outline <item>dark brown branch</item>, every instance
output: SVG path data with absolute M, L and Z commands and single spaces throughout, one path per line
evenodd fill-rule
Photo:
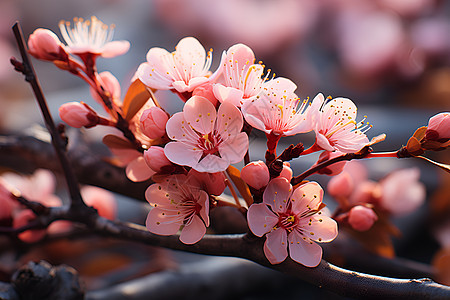
M 87 208 L 82 199 L 81 196 L 77 180 L 72 170 L 65 152 L 65 143 L 61 138 L 50 113 L 39 82 L 26 49 L 26 47 L 22 31 L 18 22 L 16 22 L 13 27 L 13 31 L 23 60 L 21 63 L 14 59 L 11 59 L 15 69 L 21 72 L 25 75 L 25 80 L 30 83 L 44 119 L 47 128 L 52 138 L 52 143 L 59 161 L 60 162 L 65 176 L 69 191 L 71 200 L 71 205 L 74 207 L 83 207 Z

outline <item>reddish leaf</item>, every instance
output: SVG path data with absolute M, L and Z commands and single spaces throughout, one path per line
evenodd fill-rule
M 135 115 L 144 105 L 148 101 L 151 96 L 151 94 L 145 85 L 137 78 L 130 86 L 125 96 L 123 103 L 123 112 L 127 121 L 131 120 Z
M 424 152 L 420 143 L 418 139 L 413 136 L 409 139 L 406 147 L 409 153 L 414 156 L 423 154 L 423 152 Z
M 419 141 L 421 141 L 424 137 L 427 130 L 427 126 L 423 126 L 423 127 L 418 128 L 413 135 L 413 137 L 414 137 Z
M 250 192 L 249 188 L 245 182 L 241 179 L 240 175 L 240 171 L 236 168 L 230 165 L 227 169 L 227 173 L 232 181 L 238 190 L 240 194 L 244 199 L 248 206 L 249 206 L 253 203 L 253 199 Z
M 131 143 L 131 142 L 127 140 L 122 138 L 115 135 L 109 134 L 111 135 L 106 135 L 103 139 L 103 143 L 109 147 L 109 148 L 116 149 L 135 149 Z

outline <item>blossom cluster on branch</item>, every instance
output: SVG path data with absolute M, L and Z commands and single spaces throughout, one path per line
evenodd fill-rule
M 217 70 L 211 72 L 212 50 L 207 52 L 200 42 L 193 37 L 182 38 L 172 53 L 162 48 L 153 48 L 148 51 L 146 59 L 139 67 L 122 100 L 120 83 L 110 72 L 97 72 L 96 58 L 100 57 L 109 58 L 126 53 L 131 45 L 125 41 L 112 41 L 113 29 L 94 17 L 89 20 L 75 19 L 73 26 L 68 22 L 60 22 L 60 28 L 67 45 L 63 44 L 52 31 L 38 28 L 28 39 L 29 53 L 36 58 L 53 62 L 57 67 L 83 79 L 90 87 L 93 98 L 102 105 L 108 117 L 103 117 L 85 102 L 68 102 L 59 108 L 61 119 L 70 126 L 90 128 L 99 125 L 114 127 L 117 131 L 104 137 L 103 141 L 117 158 L 117 163 L 126 168 L 128 179 L 137 182 L 151 178 L 154 183 L 148 187 L 145 196 L 151 207 L 145 225 L 150 232 L 160 235 L 173 235 L 181 230 L 180 241 L 186 244 L 195 244 L 203 238 L 210 224 L 209 212 L 216 207 L 224 205 L 237 207 L 246 214 L 250 231 L 255 237 L 265 237 L 263 250 L 270 264 L 279 264 L 289 256 L 295 261 L 307 267 L 316 267 L 321 263 L 322 249 L 317 243 L 330 242 L 338 235 L 338 224 L 356 232 L 367 231 L 378 222 L 388 222 L 379 213 L 409 212 L 423 202 L 425 195 L 423 188 L 417 181 L 419 176 L 417 170 L 399 171 L 377 184 L 371 183 L 356 186 L 356 180 L 361 180 L 360 174 L 352 175 L 345 168 L 346 162 L 353 159 L 384 157 L 421 157 L 448 171 L 448 166 L 433 162 L 421 155 L 428 150 L 443 150 L 450 146 L 450 113 L 444 112 L 431 118 L 427 127 L 421 127 L 399 151 L 384 153 L 374 153 L 371 146 L 385 139 L 383 134 L 370 140 L 365 133 L 372 127 L 364 118 L 357 119 L 357 107 L 351 99 L 326 97 L 320 93 L 311 100 L 300 98 L 296 93 L 297 86 L 291 79 L 273 76 L 261 61 L 257 63 L 254 52 L 245 44 L 236 44 L 223 52 Z M 249 161 L 249 134 L 255 129 L 265 133 L 267 145 L 264 161 Z M 316 173 L 334 176 L 328 187 L 329 193 L 337 199 L 338 207 L 334 213 L 329 213 L 322 202 L 324 193 L 319 183 L 305 180 L 311 175 Z M 315 132 L 315 142 L 307 148 L 300 142 L 285 149 L 279 155 L 277 147 L 281 138 L 307 132 Z M 182 110 L 171 115 L 166 111 L 155 93 L 159 90 L 168 90 L 176 94 L 184 104 Z M 316 152 L 321 152 L 318 161 L 302 173 L 295 176 L 288 161 Z M 231 202 L 221 196 L 227 188 L 235 200 Z M 241 171 L 232 165 L 242 162 L 244 166 Z M 411 197 L 402 197 L 408 190 L 412 193 Z M 89 205 L 88 196 L 81 195 Z

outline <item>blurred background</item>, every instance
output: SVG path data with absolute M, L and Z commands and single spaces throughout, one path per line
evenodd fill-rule
M 59 37 L 58 21 L 80 17 L 87 18 L 94 15 L 107 24 L 116 24 L 115 40 L 126 39 L 132 44 L 128 54 L 112 59 L 98 59 L 99 71 L 111 71 L 121 82 L 123 95 L 140 63 L 144 62 L 147 51 L 152 47 L 161 47 L 171 51 L 182 37 L 195 36 L 206 49 L 214 48 L 212 70 L 216 69 L 222 51 L 237 43 L 244 43 L 252 48 L 257 58 L 277 75 L 289 78 L 298 85 L 297 94 L 302 98 L 313 97 L 319 92 L 336 97 L 348 97 L 358 105 L 360 116 L 368 115 L 368 121 L 375 126 L 368 133 L 369 138 L 382 133 L 387 133 L 386 142 L 376 146 L 375 150 L 396 150 L 405 144 L 416 128 L 427 125 L 429 117 L 439 112 L 450 110 L 450 2 L 434 0 L 176 0 L 0 0 L 0 133 L 22 132 L 35 123 L 42 124 L 41 117 L 28 86 L 20 74 L 15 73 L 8 60 L 12 56 L 19 57 L 11 30 L 14 20 L 20 20 L 26 38 L 38 27 L 52 29 Z M 407 160 L 397 161 L 392 159 L 369 162 L 371 177 L 375 180 L 400 167 L 419 166 L 422 171 L 422 181 L 427 184 L 429 195 L 428 205 L 415 216 L 400 221 L 400 226 L 407 228 L 405 235 L 418 236 L 428 242 L 419 246 L 414 238 L 398 247 L 403 256 L 430 263 L 434 255 L 443 244 L 433 233 L 433 199 L 440 196 L 443 209 L 449 209 L 450 192 L 445 190 L 437 197 L 434 191 L 441 188 L 445 173 L 418 162 Z M 83 101 L 98 108 L 90 96 L 88 87 L 80 80 L 55 68 L 53 64 L 32 60 L 56 120 L 58 106 L 69 101 Z M 169 92 L 158 92 L 167 106 L 175 110 L 183 105 Z M 295 174 L 314 163 L 316 156 L 292 164 Z M 441 162 L 450 162 L 448 150 L 432 157 Z M 103 132 L 95 129 L 86 133 L 93 139 L 100 138 Z M 262 158 L 264 150 L 258 150 L 250 153 L 253 159 Z M 256 134 L 252 140 L 257 145 L 265 142 Z M 298 141 L 299 137 L 284 140 L 287 143 Z M 305 134 L 304 139 L 309 142 L 313 136 Z M 412 252 L 410 245 L 419 250 Z M 327 179 L 317 177 L 326 184 Z M 450 235 L 448 227 L 446 236 Z

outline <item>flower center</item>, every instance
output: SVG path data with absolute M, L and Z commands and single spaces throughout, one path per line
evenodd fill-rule
M 203 150 L 203 157 L 210 154 L 217 155 L 219 156 L 218 147 L 222 141 L 223 141 L 221 137 L 217 132 L 212 132 L 214 133 L 210 133 L 202 135 L 198 140 L 198 147 Z
M 289 212 L 285 214 L 280 214 L 279 220 L 276 226 L 284 229 L 290 232 L 298 225 L 298 220 L 297 216 Z

